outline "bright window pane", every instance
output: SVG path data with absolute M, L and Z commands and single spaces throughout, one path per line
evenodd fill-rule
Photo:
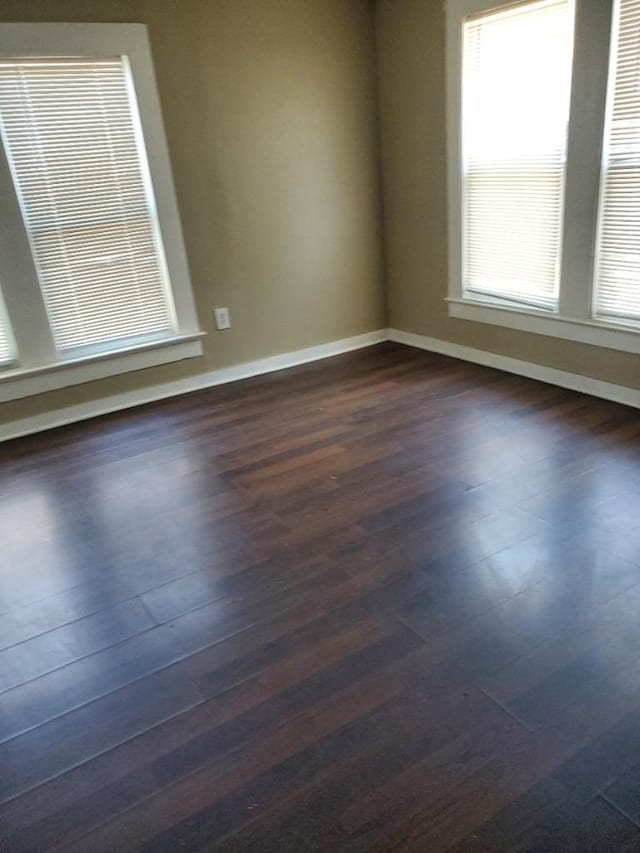
M 596 269 L 595 312 L 598 317 L 632 323 L 640 321 L 640 0 L 622 0 L 617 7 L 613 36 L 612 75 L 609 82 L 610 90 L 603 153 L 603 169 Z
M 468 19 L 464 25 L 463 78 L 463 166 L 464 220 L 463 259 L 464 291 L 553 309 L 558 297 L 567 131 L 569 112 L 572 44 L 572 16 L 568 0 L 547 0 L 526 4 Z
M 120 58 L 106 59 L 62 59 L 4 60 L 0 62 L 0 108 L 3 135 L 32 248 L 56 346 L 63 351 L 79 348 L 113 348 L 125 341 L 167 336 L 173 333 L 173 312 L 137 114 L 126 62 Z

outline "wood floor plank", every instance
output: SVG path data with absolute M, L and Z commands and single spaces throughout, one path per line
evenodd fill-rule
M 74 587 L 57 595 L 21 608 L 17 608 L 0 615 L 0 650 L 16 645 L 109 608 L 134 596 L 133 590 L 123 578 L 122 583 L 113 585 L 109 590 L 103 585 Z
M 342 688 L 335 692 L 321 679 L 316 680 L 317 702 L 308 702 L 304 700 L 305 684 L 296 689 L 298 700 L 304 702 L 304 710 L 296 704 L 290 713 L 286 701 L 283 706 L 284 720 L 290 718 L 287 725 L 270 725 L 265 728 L 264 735 L 253 739 L 256 755 L 247 762 L 245 749 L 233 750 L 196 772 L 181 775 L 172 787 L 159 791 L 158 795 L 143 803 L 133 812 L 127 812 L 69 848 L 80 850 L 84 842 L 97 850 L 111 850 L 116 838 L 126 839 L 127 849 L 139 849 L 142 844 L 164 845 L 170 850 L 177 835 L 194 833 L 193 843 L 201 845 L 203 827 L 208 837 L 220 814 L 228 811 L 220 800 L 246 785 L 271 786 L 271 776 L 275 774 L 279 786 L 283 775 L 287 783 L 296 786 L 300 783 L 299 772 L 314 768 L 317 761 L 309 756 L 317 755 L 327 761 L 335 760 L 331 744 L 340 744 L 343 749 L 354 750 L 370 737 L 369 726 L 378 720 L 378 710 L 420 676 L 423 653 L 420 643 L 416 649 L 417 639 L 402 635 L 385 644 L 387 650 L 381 664 L 358 679 L 356 672 L 353 684 L 346 686 L 351 679 L 348 667 L 331 675 Z M 354 730 L 360 726 L 363 717 L 366 723 L 362 740 L 354 738 Z M 257 791 L 244 790 L 242 796 L 254 802 Z M 157 837 L 161 827 L 168 831 L 161 842 Z M 171 824 L 183 822 L 177 833 Z M 227 828 L 221 826 L 217 832 L 223 835 Z M 327 737 L 331 745 L 322 743 Z
M 139 598 L 132 598 L 120 604 L 62 626 L 0 651 L 0 693 L 91 655 L 152 628 L 155 623 Z
M 272 595 L 270 600 L 241 601 L 234 607 L 226 607 L 214 602 L 135 636 L 29 682 L 3 695 L 3 715 L 0 721 L 0 759 L 6 744 L 23 732 L 22 738 L 28 738 L 32 729 L 70 713 L 112 692 L 160 670 L 269 618 L 276 619 L 290 608 L 310 605 L 316 591 L 326 585 L 331 587 L 331 580 L 344 580 L 342 570 L 330 565 L 323 574 L 311 574 L 289 588 L 286 594 Z
M 380 851 L 503 853 L 631 852 L 640 849 L 638 714 L 640 710 L 640 418 L 632 409 L 465 362 L 390 344 L 156 403 L 0 445 L 0 850 L 10 853 L 215 850 L 221 853 L 350 853 Z
M 599 797 L 585 804 L 557 784 L 545 781 L 533 789 L 459 844 L 452 848 L 452 853 L 493 853 L 497 850 L 517 850 L 523 853 L 535 853 L 542 850 L 551 850 L 561 853 L 573 853 L 578 850 L 602 853 L 618 851 L 625 853 L 638 849 L 640 842 L 640 829 Z
M 559 767 L 554 776 L 565 786 L 585 798 L 591 798 L 603 793 L 615 797 L 617 792 L 624 793 L 627 789 L 627 782 L 634 779 L 636 766 L 640 764 L 640 727 L 638 727 L 638 712 L 635 708 L 597 736 L 586 741 L 584 746 Z
M 396 623 L 382 618 L 351 622 L 358 614 L 351 608 L 344 611 L 342 620 L 324 619 L 291 635 L 275 649 L 265 648 L 262 659 L 252 665 L 258 669 L 248 669 L 249 660 L 241 659 L 236 666 L 209 672 L 201 680 L 210 698 L 144 732 L 140 736 L 106 752 L 32 791 L 29 795 L 0 806 L 0 819 L 11 823 L 36 847 L 46 839 L 66 840 L 106 820 L 112 808 L 113 816 L 157 792 L 160 784 L 171 784 L 178 768 L 193 772 L 207 765 L 211 752 L 215 747 L 221 755 L 238 747 L 238 738 L 251 740 L 260 731 L 260 740 L 267 716 L 277 721 L 285 706 L 291 715 L 297 686 L 298 704 L 313 705 L 313 676 L 324 691 L 338 690 L 343 660 L 369 647 L 378 650 L 380 641 L 398 629 Z M 96 820 L 96 809 L 101 803 L 100 820 Z M 104 797 L 105 788 L 112 792 L 107 801 Z M 328 676 L 318 677 L 324 670 L 329 670 Z M 357 670 L 349 663 L 350 675 Z

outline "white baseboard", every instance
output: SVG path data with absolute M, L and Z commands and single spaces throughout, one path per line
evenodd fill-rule
M 388 329 L 380 329 L 375 331 L 311 347 L 221 369 L 175 381 L 115 395 L 40 414 L 0 425 L 0 442 L 140 405 L 183 394 L 311 362 L 377 344 L 388 339 Z
M 640 408 L 640 390 L 610 383 L 445 341 L 395 329 L 380 329 L 375 331 L 222 369 L 176 381 L 116 395 L 29 417 L 0 425 L 0 442 L 182 394 L 284 369 L 370 346 L 387 340 L 486 366 L 630 406 Z
M 630 406 L 640 409 L 640 390 L 607 382 L 513 358 L 496 354 L 438 339 L 398 330 L 393 328 L 388 330 L 389 340 L 422 349 L 504 371 Z

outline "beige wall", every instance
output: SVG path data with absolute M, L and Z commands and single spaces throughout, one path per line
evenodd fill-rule
M 446 309 L 447 252 L 445 130 L 444 27 L 443 0 L 377 0 L 376 23 L 382 142 L 386 269 L 389 326 L 581 374 L 640 389 L 640 358 L 635 355 L 449 318 Z
M 384 325 L 373 24 L 368 0 L 0 0 L 0 21 L 83 21 L 142 22 L 148 26 L 201 329 L 207 331 L 204 357 L 115 377 L 2 405 L 0 419 L 5 422 L 100 397 L 378 329 Z M 234 327 L 228 332 L 214 332 L 213 306 L 229 306 Z

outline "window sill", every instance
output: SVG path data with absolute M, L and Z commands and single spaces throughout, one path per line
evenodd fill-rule
M 580 320 L 568 318 L 546 312 L 509 307 L 473 300 L 447 297 L 449 316 L 461 319 L 528 332 L 610 349 L 640 354 L 640 328 L 636 331 L 627 327 L 590 320 Z
M 71 358 L 44 367 L 7 369 L 0 373 L 0 403 L 125 373 L 202 355 L 202 339 L 204 332 L 139 345 L 122 350 Z

